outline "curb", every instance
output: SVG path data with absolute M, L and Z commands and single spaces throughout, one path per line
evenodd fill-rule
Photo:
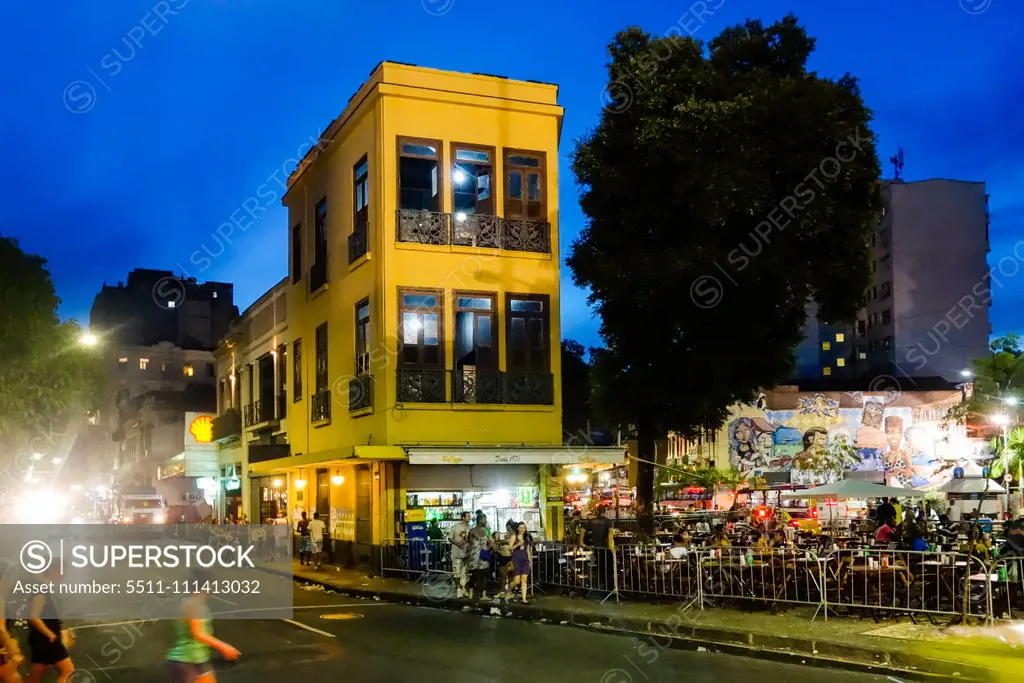
M 721 653 L 762 660 L 924 681 L 943 680 L 954 677 L 966 681 L 989 681 L 990 670 L 973 665 L 902 653 L 891 653 L 841 644 L 723 629 L 688 625 L 669 629 L 667 623 L 634 618 L 610 618 L 575 611 L 552 609 L 530 605 L 507 604 L 500 607 L 489 603 L 482 605 L 460 599 L 337 586 L 325 580 L 292 574 L 291 578 L 297 583 L 317 585 L 342 595 L 478 615 L 500 616 L 583 629 L 647 641 L 648 647 Z M 669 644 L 661 643 L 659 639 L 667 639 Z

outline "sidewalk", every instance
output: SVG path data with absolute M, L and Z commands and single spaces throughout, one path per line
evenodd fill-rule
M 651 604 L 624 600 L 616 604 L 614 597 L 602 604 L 599 598 L 567 597 L 538 591 L 529 604 L 456 600 L 451 585 L 442 574 L 434 580 L 416 582 L 395 578 L 368 577 L 365 573 L 326 565 L 318 571 L 294 563 L 294 578 L 353 596 L 475 613 L 550 622 L 568 626 L 614 631 L 635 638 L 637 647 L 700 649 L 831 668 L 840 668 L 921 680 L 954 677 L 964 680 L 993 680 L 993 672 L 1004 667 L 1007 648 L 993 650 L 991 660 L 972 643 L 971 657 L 965 656 L 963 644 L 943 634 L 941 626 L 911 623 L 907 617 L 879 622 L 847 616 L 811 619 L 815 610 L 796 608 L 777 615 L 765 610 L 739 610 L 674 603 Z

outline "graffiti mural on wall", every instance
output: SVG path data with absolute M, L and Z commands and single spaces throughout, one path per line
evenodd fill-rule
M 797 404 L 791 409 L 772 409 L 766 401 L 734 411 L 735 417 L 726 425 L 730 466 L 743 471 L 794 471 L 793 480 L 808 480 L 807 476 L 796 476 L 797 471 L 808 474 L 813 464 L 835 439 L 842 438 L 855 445 L 861 462 L 853 469 L 882 472 L 887 484 L 911 488 L 924 486 L 947 478 L 953 467 L 971 464 L 960 454 L 971 449 L 964 440 L 943 430 L 936 420 L 914 423 L 915 406 L 902 404 L 899 393 L 846 395 L 842 402 L 825 394 L 791 396 L 788 402 Z

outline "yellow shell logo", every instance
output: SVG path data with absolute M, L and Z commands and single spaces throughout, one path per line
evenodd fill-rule
M 209 416 L 200 416 L 193 420 L 189 428 L 189 432 L 193 437 L 197 443 L 210 443 L 212 440 L 212 435 L 213 419 Z

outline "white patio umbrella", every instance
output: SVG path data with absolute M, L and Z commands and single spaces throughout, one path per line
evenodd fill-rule
M 783 499 L 832 499 L 839 500 L 854 499 L 920 497 L 927 495 L 922 491 L 886 486 L 858 480 L 848 480 L 844 479 L 833 483 L 783 493 Z

